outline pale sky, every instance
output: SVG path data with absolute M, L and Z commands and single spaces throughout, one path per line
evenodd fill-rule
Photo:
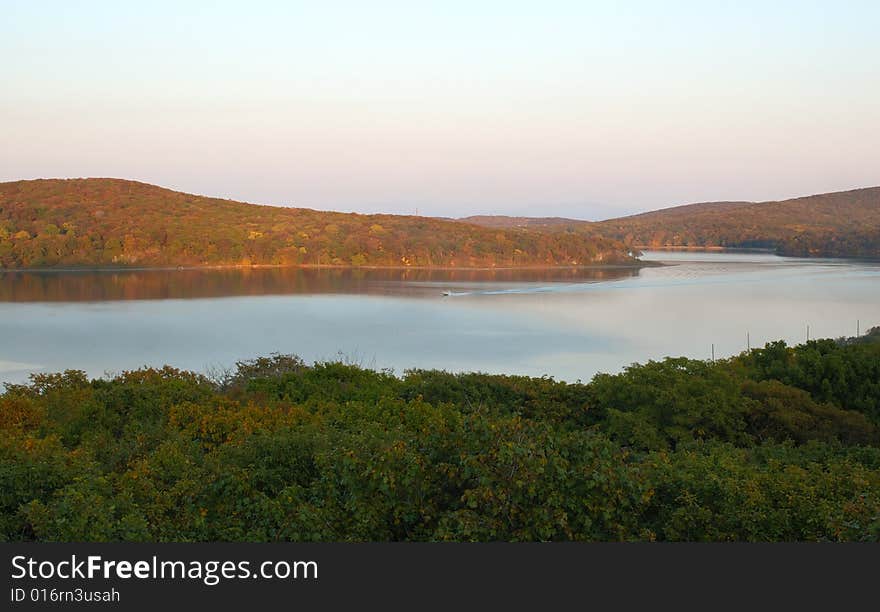
M 776 199 L 880 184 L 880 1 L 861 1 L 611 2 L 514 1 L 199 2 L 0 1 L 0 181 L 45 177 L 109 176 L 135 179 L 184 191 L 254 202 L 350 211 L 459 216 L 474 214 L 558 215 L 592 219 L 689 202 L 724 199 Z

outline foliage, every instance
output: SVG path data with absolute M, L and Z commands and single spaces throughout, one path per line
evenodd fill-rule
M 596 540 L 721 541 L 875 541 L 880 539 L 880 448 L 878 398 L 880 344 L 871 333 L 862 341 L 815 341 L 792 348 L 778 342 L 731 359 L 713 363 L 677 358 L 633 366 L 618 375 L 599 375 L 588 384 L 568 384 L 545 378 L 412 370 L 399 377 L 349 364 L 329 362 L 307 365 L 295 356 L 277 355 L 246 361 L 212 379 L 171 368 L 143 369 L 92 381 L 79 371 L 34 375 L 28 385 L 8 385 L 0 400 L 0 539 L 15 541 L 496 541 Z
M 589 229 L 560 235 L 536 231 L 492 229 L 452 221 L 412 216 L 346 214 L 298 208 L 262 206 L 180 193 L 137 182 L 114 179 L 26 180 L 0 184 L 0 268 L 103 267 L 236 265 L 320 266 L 477 267 L 580 265 L 595 263 L 631 263 L 623 244 L 597 235 Z
M 776 202 L 726 202 L 686 205 L 593 224 L 592 228 L 607 237 L 638 246 L 649 247 L 679 246 L 688 247 L 736 247 L 773 248 L 781 255 L 840 257 L 880 257 L 880 186 L 843 192 L 824 194 Z
M 738 361 L 752 379 L 759 380 L 775 380 L 808 392 L 814 400 L 864 414 L 876 423 L 880 423 L 880 337 L 875 328 L 857 342 L 837 342 L 830 340 L 814 340 L 795 347 L 787 347 L 784 342 L 770 343 L 765 348 L 755 350 Z

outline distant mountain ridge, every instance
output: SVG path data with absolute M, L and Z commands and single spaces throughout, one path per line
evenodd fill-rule
M 880 257 L 880 186 L 760 203 L 731 201 L 690 204 L 597 222 L 558 217 L 472 216 L 457 220 L 395 215 L 366 215 L 258 205 L 188 194 L 124 179 L 42 179 L 0 183 L 0 269 L 71 267 L 114 267 L 262 265 L 418 267 L 495 267 L 560 266 L 632 263 L 629 251 L 647 247 L 763 247 L 791 256 Z
M 784 255 L 809 256 L 880 257 L 880 186 L 860 189 L 801 197 L 781 201 L 700 203 L 681 206 L 595 223 L 592 227 L 603 235 L 632 245 L 650 247 L 676 246 L 769 247 Z
M 256 205 L 177 192 L 152 185 L 120 179 L 92 178 L 88 179 L 46 179 L 0 183 L 0 268 L 200 266 L 211 265 L 296 265 L 300 266 L 487 267 L 561 266 L 634 262 L 621 242 L 595 234 L 589 227 L 569 234 L 489 228 L 452 221 L 413 216 L 356 214 Z
M 866 188 L 765 202 L 727 201 L 694 203 L 597 222 L 558 218 L 534 218 L 495 216 L 474 216 L 462 220 L 489 227 L 502 228 L 524 227 L 554 232 L 590 230 L 633 247 L 757 247 L 774 249 L 780 254 L 793 256 L 880 257 L 880 187 Z

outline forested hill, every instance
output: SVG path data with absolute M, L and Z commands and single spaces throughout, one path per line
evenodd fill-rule
M 592 227 L 608 237 L 638 246 L 706 246 L 775 248 L 780 254 L 798 256 L 880 257 L 880 186 L 771 202 L 725 202 L 692 204 L 596 223 Z
M 482 227 L 459 222 L 411 216 L 351 214 L 249 204 L 177 192 L 134 181 L 103 179 L 51 179 L 0 183 L 0 268 L 59 267 L 245 265 L 285 265 L 487 267 L 570 265 L 632 262 L 621 242 L 596 235 L 591 227 L 564 233 Z

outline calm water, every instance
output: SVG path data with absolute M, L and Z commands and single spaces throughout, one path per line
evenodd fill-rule
M 833 260 L 800 260 L 753 253 L 648 252 L 643 259 L 671 265 L 631 269 L 475 272 L 326 270 L 158 271 L 0 274 L 0 381 L 24 381 L 30 372 L 82 369 L 95 376 L 148 365 L 168 364 L 194 370 L 230 366 L 237 360 L 277 352 L 298 354 L 307 360 L 343 359 L 376 368 L 404 369 L 413 367 L 545 375 L 567 380 L 588 380 L 598 371 L 617 371 L 631 363 L 674 354 L 707 359 L 714 343 L 716 357 L 744 351 L 748 332 L 753 347 L 778 338 L 793 342 L 803 341 L 808 324 L 812 338 L 854 335 L 858 319 L 862 330 L 880 323 L 880 264 Z

